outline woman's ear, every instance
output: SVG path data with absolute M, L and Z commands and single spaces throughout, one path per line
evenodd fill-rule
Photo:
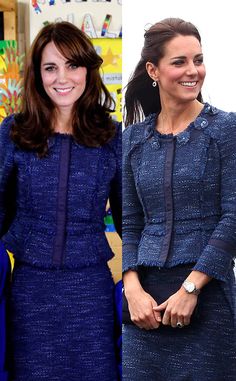
M 158 70 L 157 66 L 153 64 L 154 63 L 148 61 L 147 63 L 146 61 L 146 70 L 148 74 L 153 81 L 158 81 Z

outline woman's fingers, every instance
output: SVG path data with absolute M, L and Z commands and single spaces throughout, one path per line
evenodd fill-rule
M 131 319 L 139 328 L 150 329 L 155 329 L 159 327 L 160 323 L 155 317 L 154 313 L 152 309 L 152 305 L 150 301 L 150 305 L 148 309 L 145 308 L 132 316 L 132 313 L 131 315 Z
M 158 312 L 162 312 L 164 311 L 162 319 L 162 324 L 167 325 L 171 324 L 170 321 L 171 314 L 170 313 L 168 309 L 167 308 L 169 299 L 167 300 L 158 306 L 154 307 L 153 308 L 154 311 Z
M 181 291 L 174 294 L 168 299 L 160 305 L 156 307 L 153 307 L 153 310 L 157 312 L 163 312 L 162 321 L 162 325 L 170 325 L 175 328 L 176 327 L 182 327 L 190 324 L 191 315 L 197 303 L 197 299 L 196 295 L 189 295 L 185 293 Z
M 161 317 L 159 312 L 154 312 L 152 307 L 157 305 L 155 301 L 148 293 L 144 292 L 135 300 L 130 300 L 129 303 L 129 307 L 131 318 L 131 319 L 135 325 L 136 324 L 139 328 L 150 329 L 155 329 L 159 327 L 161 321 Z
M 168 302 L 168 300 L 159 305 L 154 306 L 153 309 L 154 310 L 160 312 L 165 310 L 167 306 Z
M 180 319 L 177 314 L 171 314 L 170 319 L 170 325 L 174 328 L 176 328 L 177 327 L 177 323 L 181 322 L 180 321 Z
M 197 301 L 197 297 L 194 295 L 189 295 L 181 291 L 174 294 L 168 299 L 164 302 L 158 306 L 155 300 L 148 293 L 144 292 L 141 293 L 133 299 L 129 301 L 129 307 L 130 311 L 131 319 L 139 328 L 147 329 L 155 329 L 159 327 L 161 323 L 164 325 L 170 325 L 175 328 L 187 325 L 189 325 L 192 313 L 196 305 Z M 161 318 L 161 313 L 163 315 Z
M 186 326 L 190 324 L 190 317 L 189 316 L 185 316 L 183 320 L 184 327 L 185 326 Z
M 159 323 L 163 322 L 162 321 L 161 313 L 157 311 L 155 311 L 154 307 L 153 310 L 154 316 L 157 322 Z
M 141 317 L 133 318 L 131 316 L 131 319 L 135 325 L 136 324 L 139 328 L 147 329 L 147 330 L 151 329 L 155 329 L 159 327 L 160 323 L 156 321 L 156 319 L 150 316 L 139 316 Z

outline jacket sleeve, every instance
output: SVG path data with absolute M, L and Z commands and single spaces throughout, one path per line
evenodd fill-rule
M 137 268 L 138 247 L 140 242 L 141 236 L 144 226 L 144 216 L 143 209 L 138 196 L 135 183 L 134 174 L 131 165 L 129 151 L 130 153 L 132 127 L 128 127 L 123 134 L 123 143 L 122 147 L 123 151 L 123 165 L 122 176 L 123 180 L 122 184 L 123 198 L 123 212 L 122 219 L 123 223 L 122 236 L 122 267 L 124 272 L 130 269 L 136 270 Z
M 116 156 L 116 173 L 111 183 L 111 187 L 109 197 L 110 205 L 115 226 L 116 230 L 121 238 L 122 210 L 122 155 L 122 124 L 117 122 L 117 127 L 116 142 L 114 151 Z
M 236 114 L 230 114 L 231 116 L 228 126 L 222 126 L 221 136 L 218 143 L 221 161 L 221 218 L 212 235 L 207 245 L 193 269 L 206 273 L 206 274 L 219 280 L 226 281 L 230 268 L 232 268 L 234 258 L 236 254 Z
M 10 117 L 5 118 L 0 127 L 0 238 L 6 233 L 14 217 L 16 208 L 16 170 L 14 164 L 14 145 L 10 138 L 9 134 L 11 125 L 14 117 L 10 115 Z

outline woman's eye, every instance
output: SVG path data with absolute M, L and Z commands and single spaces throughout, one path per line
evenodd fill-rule
M 50 72 L 55 70 L 55 67 L 53 66 L 49 66 L 45 68 L 45 70 Z
M 176 60 L 178 61 L 174 61 L 172 64 L 176 66 L 180 66 L 185 63 L 184 62 L 183 60 Z
M 79 66 L 79 65 L 75 63 L 71 63 L 70 65 L 69 63 L 69 68 L 73 69 L 77 69 Z
M 198 59 L 193 62 L 197 65 L 199 65 L 203 64 L 203 58 L 199 59 Z

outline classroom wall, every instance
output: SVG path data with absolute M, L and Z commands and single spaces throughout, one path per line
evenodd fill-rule
M 122 11 L 121 0 L 112 0 L 108 1 L 104 0 L 56 0 L 39 0 L 34 2 L 39 6 L 32 7 L 32 0 L 17 0 L 18 8 L 18 31 L 21 42 L 28 48 L 39 30 L 46 21 L 50 22 L 58 20 L 69 21 L 81 28 L 84 20 L 87 20 L 88 25 L 91 30 L 95 29 L 96 36 L 93 34 L 91 37 L 101 37 L 102 28 L 107 14 L 111 15 L 107 32 L 105 37 L 119 37 L 122 24 Z

